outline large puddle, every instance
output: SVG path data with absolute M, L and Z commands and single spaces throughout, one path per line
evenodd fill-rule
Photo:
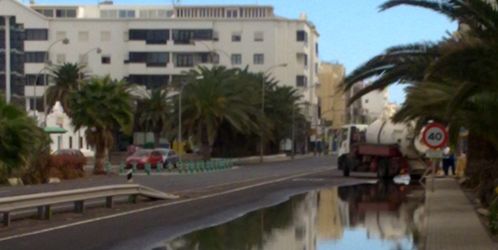
M 287 201 L 275 206 L 261 209 L 247 214 L 235 220 L 216 226 L 193 232 L 170 241 L 158 244 L 154 249 L 183 250 L 321 250 L 337 249 L 356 250 L 362 249 L 375 250 L 404 250 L 421 249 L 421 235 L 423 223 L 423 189 L 417 186 L 399 186 L 392 183 L 380 183 L 374 184 L 335 188 L 314 191 L 292 197 Z

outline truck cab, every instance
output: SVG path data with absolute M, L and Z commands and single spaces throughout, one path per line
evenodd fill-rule
M 349 125 L 344 125 L 341 129 L 339 145 L 338 154 L 338 168 L 342 170 L 347 162 L 347 157 L 352 150 L 352 146 L 356 144 L 365 142 L 365 135 L 368 125 L 364 124 L 347 124 Z

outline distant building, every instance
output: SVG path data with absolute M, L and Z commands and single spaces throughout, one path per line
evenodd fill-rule
M 25 5 L 19 0 L 0 0 L 0 88 L 8 98 L 15 99 L 29 110 L 43 110 L 42 96 L 50 82 L 47 77 L 47 63 L 60 64 L 65 62 L 84 63 L 91 75 L 106 75 L 150 88 L 163 87 L 182 80 L 182 73 L 200 65 L 210 66 L 215 65 L 242 68 L 248 67 L 252 72 L 265 72 L 275 78 L 282 85 L 296 87 L 304 97 L 302 101 L 311 104 L 307 116 L 317 122 L 318 100 L 313 89 L 318 82 L 318 41 L 319 35 L 314 25 L 302 14 L 300 18 L 290 19 L 276 15 L 272 6 L 252 5 L 207 5 L 195 6 L 173 5 L 156 6 L 144 5 L 115 5 L 109 0 L 96 5 L 61 4 L 55 5 Z M 67 37 L 69 44 L 61 43 Z M 274 67 L 283 64 L 287 67 Z M 37 107 L 33 106 L 37 98 Z
M 366 121 L 366 123 L 370 123 L 381 117 L 383 117 L 387 107 L 388 103 L 388 89 L 380 90 L 373 91 L 361 97 L 361 105 L 362 111 Z
M 326 126 L 332 129 L 340 129 L 346 122 L 345 110 L 346 111 L 345 95 L 340 88 L 340 84 L 343 82 L 345 75 L 345 69 L 343 64 L 322 62 L 320 66 L 319 77 L 320 86 L 317 89 L 316 93 L 320 101 L 320 110 L 321 118 Z
M 341 128 L 346 122 L 346 94 L 340 89 L 340 85 L 343 81 L 345 76 L 345 69 L 343 65 L 336 63 L 322 62 L 319 69 L 319 87 L 315 90 L 319 100 L 320 113 L 322 124 L 321 123 L 323 141 L 327 143 L 329 149 L 333 151 L 337 148 L 337 135 Z

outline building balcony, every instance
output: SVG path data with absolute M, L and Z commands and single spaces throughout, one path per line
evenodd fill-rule
M 25 63 L 24 66 L 24 70 L 26 74 L 38 74 L 46 65 L 43 63 Z
M 163 74 L 170 69 L 170 67 L 171 63 L 163 64 L 148 64 L 145 62 L 128 62 L 127 65 L 129 74 Z

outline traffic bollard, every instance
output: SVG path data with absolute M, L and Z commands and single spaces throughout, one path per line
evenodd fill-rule
M 136 173 L 137 171 L 137 163 L 133 163 L 132 166 L 132 173 Z
M 124 174 L 125 172 L 125 167 L 126 167 L 124 163 L 122 161 L 119 166 L 119 174 Z
M 163 163 L 157 163 L 156 166 L 156 170 L 158 173 L 162 172 L 163 168 Z
M 150 163 L 146 163 L 144 167 L 146 174 L 149 175 L 151 174 L 151 165 Z

